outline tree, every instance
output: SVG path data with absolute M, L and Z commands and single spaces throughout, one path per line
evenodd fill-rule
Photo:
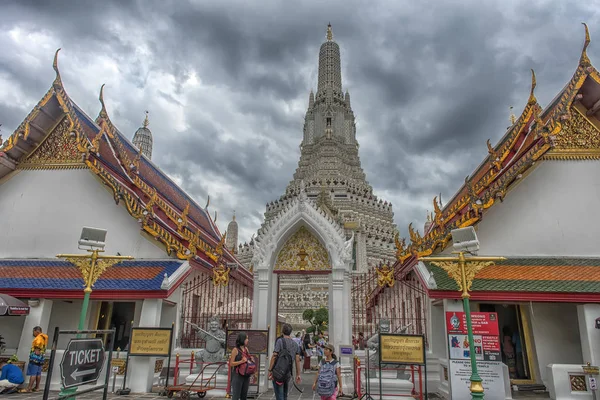
M 306 329 L 306 333 L 319 333 L 325 331 L 328 327 L 328 316 L 329 318 L 328 308 L 322 307 L 317 310 L 308 309 L 303 312 L 303 319 L 308 322 L 311 326 Z

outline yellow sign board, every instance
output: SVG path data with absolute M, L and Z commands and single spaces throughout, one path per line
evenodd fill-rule
M 425 364 L 425 356 L 424 337 L 420 335 L 386 334 L 380 334 L 380 362 L 383 363 L 408 364 Z
M 125 370 L 126 364 L 126 359 L 112 359 L 111 362 L 112 372 L 118 375 L 123 375 Z
M 170 353 L 171 338 L 172 332 L 171 328 L 132 328 L 132 336 L 130 344 L 129 355 L 134 356 L 168 356 Z

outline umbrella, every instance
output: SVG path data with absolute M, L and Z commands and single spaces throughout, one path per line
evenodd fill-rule
M 4 294 L 0 294 L 0 316 L 17 316 L 28 315 L 30 309 L 28 305 L 21 301 L 11 296 Z

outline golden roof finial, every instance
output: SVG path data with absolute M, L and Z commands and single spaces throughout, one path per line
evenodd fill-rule
M 143 122 L 143 127 L 146 128 L 147 128 L 149 124 L 148 116 L 148 112 L 146 109 L 145 113 L 145 115 L 146 113 L 145 118 Z
M 531 82 L 531 87 L 529 101 L 527 101 L 531 104 L 533 104 L 537 102 L 537 101 L 534 94 L 534 90 L 536 86 L 536 78 L 535 73 L 533 69 L 531 69 L 531 75 L 532 73 Z
M 235 221 L 236 219 L 235 210 L 233 210 L 233 216 L 232 220 Z
M 513 106 L 510 106 L 509 108 L 511 113 L 510 116 L 511 125 L 514 125 L 516 121 L 516 117 L 513 112 Z
M 586 51 L 591 41 L 587 24 L 582 22 L 584 26 L 585 30 L 585 39 L 580 61 L 580 64 L 586 63 L 590 63 L 590 61 L 587 55 Z
M 58 67 L 58 54 L 61 49 L 62 48 L 58 48 L 55 53 L 53 64 L 53 69 L 54 69 L 56 73 L 56 77 L 53 83 L 53 85 L 58 85 L 62 86 L 62 83 L 59 70 Z
M 99 116 L 99 117 L 104 118 L 108 117 L 107 116 L 107 113 L 103 97 L 103 89 L 105 85 L 106 84 L 102 84 L 101 87 L 99 96 L 99 100 L 101 104 L 101 110 Z
M 333 39 L 332 28 L 330 23 L 328 23 L 327 34 L 327 39 L 328 41 L 332 41 Z

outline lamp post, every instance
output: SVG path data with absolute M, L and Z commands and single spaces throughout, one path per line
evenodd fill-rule
M 478 373 L 473 338 L 473 334 L 469 299 L 470 297 L 469 291 L 475 276 L 482 269 L 488 266 L 494 265 L 495 262 L 507 259 L 503 257 L 465 257 L 465 251 L 453 252 L 453 254 L 458 254 L 458 257 L 429 257 L 421 258 L 421 260 L 430 262 L 446 271 L 450 277 L 454 279 L 458 285 L 460 291 L 462 292 L 463 306 L 466 318 L 468 334 L 470 356 L 472 373 L 470 379 L 470 392 L 473 400 L 484 400 L 484 390 L 482 384 L 482 379 Z
M 81 273 L 85 285 L 84 292 L 84 297 L 78 327 L 78 331 L 84 330 L 86 317 L 93 286 L 99 278 L 105 271 L 116 263 L 122 260 L 132 260 L 133 256 L 105 256 L 98 254 L 104 252 L 106 231 L 101 229 L 84 227 L 79 242 L 79 248 L 82 249 L 82 246 L 89 247 L 87 250 L 89 254 L 58 254 L 56 258 L 63 258 L 77 267 Z M 71 395 L 77 391 L 77 387 L 67 389 L 61 386 L 61 391 L 58 396 L 66 396 Z M 77 338 L 81 337 L 78 333 Z
M 482 379 L 478 373 L 474 346 L 471 316 L 469 299 L 470 297 L 469 292 L 476 274 L 484 268 L 493 265 L 497 261 L 502 261 L 507 259 L 503 257 L 485 257 L 473 256 L 465 257 L 465 253 L 475 254 L 479 248 L 479 242 L 473 227 L 452 230 L 453 246 L 457 251 L 453 251 L 452 254 L 457 254 L 459 257 L 427 257 L 421 258 L 421 260 L 430 262 L 446 271 L 451 278 L 455 280 L 462 294 L 463 304 L 466 320 L 472 373 L 470 379 L 471 383 L 470 386 L 471 398 L 474 400 L 484 400 L 484 390 L 482 384 Z

